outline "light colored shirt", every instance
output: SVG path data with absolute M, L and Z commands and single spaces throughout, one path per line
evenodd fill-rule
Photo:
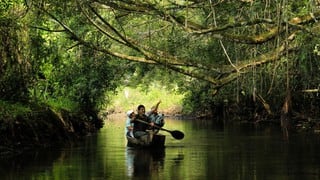
M 129 126 L 133 127 L 133 123 L 131 123 L 131 118 L 127 117 L 126 121 L 125 130 L 125 134 L 126 136 L 129 131 L 128 127 L 131 127 Z M 133 136 L 133 131 L 131 130 L 130 132 L 130 136 L 134 137 Z

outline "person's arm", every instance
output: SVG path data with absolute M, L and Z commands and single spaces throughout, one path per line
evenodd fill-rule
M 155 106 L 154 105 L 150 113 L 151 115 L 152 113 L 157 111 L 160 103 L 161 103 L 161 100 L 159 100 Z
M 148 117 L 146 117 L 148 122 L 150 126 L 154 126 L 154 122 L 152 121 L 150 117 L 146 116 Z
M 134 123 L 136 118 L 136 115 L 134 113 L 131 119 L 130 118 L 130 123 Z
M 131 119 L 129 117 L 126 121 L 126 128 L 129 130 L 132 125 L 131 124 Z

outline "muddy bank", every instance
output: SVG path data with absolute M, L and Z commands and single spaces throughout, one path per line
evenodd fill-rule
M 81 112 L 72 113 L 65 110 L 54 110 L 48 107 L 41 107 L 24 114 L 21 114 L 15 117 L 5 116 L 0 117 L 0 137 L 1 141 L 0 148 L 0 156 L 19 153 L 30 148 L 36 148 L 49 147 L 55 145 L 62 145 L 67 143 L 71 143 L 85 136 L 95 132 L 102 127 L 102 120 L 91 117 Z

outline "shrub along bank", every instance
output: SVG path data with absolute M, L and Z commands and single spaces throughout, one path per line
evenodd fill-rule
M 46 105 L 38 105 L 30 104 L 26 105 L 5 103 L 3 101 L 0 105 L 0 137 L 1 141 L 0 148 L 0 155 L 19 153 L 27 149 L 39 147 L 49 147 L 53 145 L 60 145 L 73 142 L 75 140 L 97 131 L 102 127 L 102 120 L 97 118 L 97 116 L 89 116 L 84 112 L 73 112 L 62 109 L 55 109 Z

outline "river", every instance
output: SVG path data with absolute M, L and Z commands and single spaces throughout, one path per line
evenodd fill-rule
M 320 140 L 319 135 L 311 135 L 291 134 L 289 139 L 284 139 L 281 132 L 275 128 L 255 129 L 251 127 L 237 126 L 218 128 L 207 120 L 166 120 L 165 128 L 171 130 L 179 130 L 185 132 L 185 138 L 181 140 L 176 140 L 168 132 L 162 132 L 166 137 L 166 148 L 157 150 L 140 150 L 126 147 L 126 141 L 124 137 L 124 119 L 112 119 L 106 121 L 104 127 L 96 134 L 87 137 L 79 143 L 61 148 L 54 148 L 43 150 L 35 150 L 24 153 L 14 158 L 0 158 L 0 179 L 15 179 L 19 180 L 28 179 L 36 180 L 40 179 L 47 180 L 56 179 L 60 180 L 111 179 L 119 180 L 130 179 L 156 179 L 199 180 L 203 179 L 218 180 L 296 180 L 320 179 Z

